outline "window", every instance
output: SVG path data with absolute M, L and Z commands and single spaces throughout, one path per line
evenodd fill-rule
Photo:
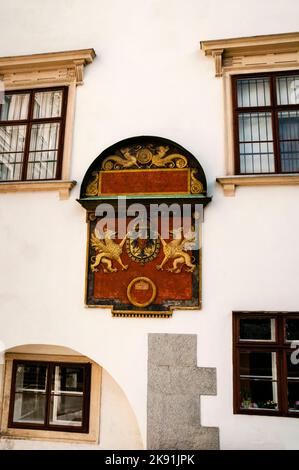
M 23 361 L 15 360 L 13 363 L 11 392 L 10 396 L 9 427 L 16 428 L 36 429 L 88 433 L 89 429 L 89 403 L 91 371 L 91 364 Z
M 225 145 L 225 174 L 216 178 L 217 182 L 221 185 L 225 196 L 233 197 L 237 187 L 299 185 L 299 136 L 298 132 L 299 108 L 298 96 L 299 60 L 298 50 L 299 46 L 299 32 L 201 41 L 201 48 L 205 55 L 214 58 L 216 77 L 222 77 L 223 82 Z
M 95 51 L 91 49 L 77 50 L 6 57 L 0 57 L 0 79 L 1 91 L 5 91 L 5 99 L 3 103 L 1 93 L 0 114 L 0 193 L 32 191 L 58 191 L 60 199 L 68 199 L 70 192 L 77 182 L 71 179 L 71 171 L 72 137 L 75 109 L 76 87 L 83 84 L 85 66 L 91 63 L 95 57 Z
M 283 173 L 292 173 L 299 172 L 299 72 L 279 72 L 274 73 L 245 76 L 233 76 L 234 98 L 235 147 L 236 165 L 236 172 L 240 174 Z
M 234 412 L 239 413 L 299 417 L 299 351 L 295 348 L 299 346 L 299 313 L 253 313 L 233 312 L 233 344 L 234 366 Z
M 9 91 L 5 93 L 3 103 L 0 107 L 0 181 L 17 181 L 50 180 L 61 179 L 63 148 L 63 142 L 66 112 L 67 87 L 47 89 L 26 91 Z

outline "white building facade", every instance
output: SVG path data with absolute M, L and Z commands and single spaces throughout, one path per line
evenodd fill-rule
M 298 214 L 299 174 L 299 62 L 298 3 L 294 0 L 257 2 L 176 0 L 111 0 L 54 0 L 45 2 L 13 0 L 2 7 L 1 21 L 0 74 L 6 94 L 33 95 L 46 89 L 67 90 L 59 105 L 39 102 L 39 114 L 25 121 L 26 98 L 14 105 L 14 117 L 5 111 L 2 97 L 0 189 L 1 241 L 1 330 L 0 400 L 1 432 L 0 447 L 18 449 L 144 449 L 148 448 L 239 449 L 298 449 L 299 423 L 299 373 L 296 359 L 291 360 L 291 341 L 299 340 L 299 311 L 297 289 L 299 278 Z M 77 203 L 83 178 L 90 165 L 105 149 L 121 140 L 144 135 L 156 136 L 176 142 L 197 158 L 205 173 L 211 202 L 205 207 L 202 231 L 202 306 L 200 310 L 175 310 L 170 318 L 113 317 L 109 308 L 87 308 L 84 301 L 86 270 L 86 211 Z M 77 383 L 82 364 L 91 364 L 90 399 L 85 408 L 86 427 L 77 432 L 59 427 L 54 396 L 62 394 L 62 383 L 56 388 L 59 367 L 73 369 L 67 375 L 70 400 L 82 398 Z M 45 124 L 53 166 L 37 164 L 42 147 L 26 145 L 26 131 Z M 22 394 L 29 392 L 18 380 L 30 362 L 44 364 L 43 379 L 35 378 L 26 412 L 18 410 Z M 39 419 L 30 426 L 30 403 L 40 401 L 52 417 L 45 428 Z M 58 146 L 56 128 L 63 129 L 64 146 Z M 22 158 L 27 152 L 26 175 Z M 37 131 L 37 141 L 46 137 Z M 23 415 L 22 426 L 14 426 Z M 27 98 L 33 107 L 38 100 Z M 18 125 L 18 134 L 9 128 Z M 8 131 L 10 143 L 5 142 Z

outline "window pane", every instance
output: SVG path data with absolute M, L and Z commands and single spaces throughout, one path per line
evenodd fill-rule
M 277 389 L 277 376 L 276 353 L 268 352 L 240 352 L 240 362 L 241 408 L 248 408 L 277 409 L 278 398 Z
M 287 353 L 287 368 L 288 390 L 288 407 L 289 411 L 295 412 L 299 412 L 299 358 L 298 347 L 291 353 Z
M 16 377 L 16 391 L 18 392 L 26 390 L 33 390 L 46 391 L 47 365 L 32 364 L 28 365 L 22 364 L 17 366 Z
M 273 141 L 272 133 L 271 113 L 243 113 L 239 115 L 239 130 L 240 142 L 248 142 Z
M 241 409 L 263 409 L 278 410 L 277 395 L 277 382 L 275 381 L 257 380 L 241 379 Z
M 15 396 L 14 408 L 13 419 L 14 422 L 33 423 L 40 424 L 44 424 L 45 418 L 45 394 L 37 392 L 25 392 L 21 393 L 16 393 Z
M 295 319 L 287 319 L 286 322 L 286 340 L 289 341 L 299 341 L 299 318 Z
M 42 179 L 52 179 L 56 177 L 57 162 L 58 156 L 58 148 L 60 124 L 58 123 L 45 123 L 41 124 L 34 124 L 31 131 L 30 146 L 29 159 L 27 171 L 27 180 Z
M 45 150 L 57 150 L 58 148 L 59 133 L 60 125 L 59 123 L 44 123 L 42 124 L 35 124 L 32 126 L 30 142 L 30 151 Z
M 24 150 L 26 130 L 26 126 L 0 126 L 0 181 L 19 180 L 21 179 L 23 156 L 24 158 Z
M 276 82 L 277 98 L 277 103 L 280 105 L 299 104 L 299 75 L 292 75 L 290 76 L 284 76 L 278 77 Z
M 265 77 L 266 78 L 261 78 L 241 79 L 237 80 L 237 95 L 238 107 L 245 107 L 266 106 L 270 106 L 270 89 L 269 78 Z
M 299 172 L 299 111 L 287 111 L 285 112 L 278 112 L 280 146 L 281 160 L 282 172 Z
M 299 381 L 297 382 L 292 382 L 288 381 L 288 410 L 292 412 L 298 412 L 299 414 Z
M 242 377 L 261 378 L 267 378 L 276 380 L 277 375 L 276 368 L 276 353 L 268 352 L 240 352 L 240 373 Z
M 18 126 L 17 124 L 13 126 L 0 126 L 0 153 L 13 152 L 24 151 L 25 140 L 26 132 L 26 126 L 22 125 Z
M 27 170 L 27 180 L 55 179 L 56 175 L 57 163 L 57 158 L 58 152 L 56 151 L 50 152 L 52 151 L 46 151 L 42 152 L 29 152 L 29 160 Z
M 293 348 L 295 349 L 292 353 L 287 353 L 287 369 L 288 379 L 291 380 L 295 380 L 293 379 L 299 380 L 299 358 L 298 349 Z
M 83 396 L 72 396 L 63 394 L 57 395 L 52 394 L 51 397 L 50 422 L 50 424 L 66 426 L 82 426 L 83 404 Z
M 51 414 L 50 423 L 53 424 L 77 426 L 82 426 L 83 404 L 84 367 L 77 366 L 79 367 L 63 366 L 56 365 L 52 379 L 51 386 Z
M 251 319 L 247 318 L 245 319 L 240 319 L 240 340 L 249 340 L 253 341 L 257 340 L 264 341 L 275 341 L 275 319 Z
M 16 374 L 14 411 L 13 418 L 14 422 L 44 423 L 45 417 L 45 398 L 47 375 L 47 366 L 38 364 L 21 364 L 17 366 Z
M 56 393 L 59 392 L 67 392 L 65 393 L 74 392 L 78 392 L 82 393 L 83 391 L 84 371 L 84 367 L 62 366 L 56 365 L 51 384 L 51 391 Z
M 240 143 L 239 147 L 240 155 L 240 173 L 264 173 L 275 172 L 274 162 L 273 141 L 272 130 L 271 113 L 243 113 L 238 116 L 239 124 L 239 135 Z
M 23 151 L 19 153 L 4 153 L 0 154 L 0 181 L 4 181 L 21 180 L 22 174 L 22 169 L 23 155 L 24 157 Z
M 62 104 L 62 98 L 63 94 L 62 90 L 58 91 L 38 92 L 34 94 L 34 105 L 33 118 L 42 118 L 57 117 L 61 116 Z
M 0 106 L 0 120 L 16 120 L 25 119 L 28 117 L 29 99 L 30 94 L 5 94 L 4 98 L 4 102 L 2 106 Z

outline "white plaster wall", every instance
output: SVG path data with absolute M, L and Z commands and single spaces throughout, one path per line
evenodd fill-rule
M 202 424 L 220 426 L 221 448 L 230 448 L 299 448 L 299 421 L 295 419 L 232 415 L 231 311 L 237 309 L 298 310 L 299 252 L 298 235 L 298 187 L 239 188 L 235 198 L 224 198 L 214 179 L 224 173 L 224 123 L 221 79 L 214 78 L 214 63 L 199 51 L 199 40 L 295 31 L 298 27 L 299 3 L 295 0 L 241 0 L 43 0 L 13 0 L 1 4 L 0 28 L 2 39 L 0 45 L 0 56 L 94 47 L 98 55 L 93 64 L 87 67 L 84 86 L 77 89 L 77 94 L 71 178 L 79 182 L 68 201 L 59 201 L 56 194 L 2 194 L 0 200 L 0 277 L 1 324 L 0 337 L 7 348 L 26 343 L 58 344 L 72 348 L 100 363 L 122 387 L 136 413 L 144 441 L 146 433 L 146 386 L 147 332 L 198 333 L 198 365 L 217 367 L 218 397 L 202 398 Z M 205 212 L 203 262 L 203 308 L 201 312 L 177 312 L 171 320 L 111 318 L 109 311 L 83 308 L 86 230 L 84 210 L 77 203 L 80 182 L 88 166 L 101 151 L 120 139 L 141 134 L 158 135 L 175 140 L 198 157 L 206 173 L 213 200 Z

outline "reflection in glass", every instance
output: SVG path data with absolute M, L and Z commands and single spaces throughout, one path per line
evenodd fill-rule
M 241 408 L 245 409 L 252 408 L 276 410 L 278 408 L 277 379 L 276 353 L 266 352 L 240 352 L 240 382 L 241 388 L 240 392 L 241 404 Z
M 288 76 L 282 76 L 278 77 L 276 83 L 277 97 L 277 101 L 278 105 L 299 104 L 299 75 L 290 75 Z
M 262 341 L 275 341 L 275 320 L 268 318 L 264 319 L 260 318 L 251 319 L 247 318 L 245 319 L 240 319 L 240 339 L 242 340 L 253 341 L 257 340 Z
M 285 111 L 283 112 L 278 112 L 279 130 L 280 144 L 281 164 L 283 172 L 295 172 L 299 171 L 299 111 Z
M 296 349 L 291 353 L 287 353 L 287 372 L 288 378 L 287 376 L 288 382 L 288 410 L 292 412 L 299 412 L 299 361 L 298 363 L 299 355 Z
M 34 364 L 30 365 L 26 364 L 27 365 L 18 365 L 16 375 L 16 391 L 33 390 L 41 391 L 45 392 L 46 388 L 47 366 L 45 365 Z
M 17 180 L 21 179 L 22 164 L 24 155 L 24 150 L 26 130 L 26 126 L 20 125 L 21 126 L 14 125 L 12 126 L 0 126 L 0 181 Z
M 7 120 L 15 120 L 26 119 L 28 116 L 29 98 L 30 94 L 10 94 L 8 93 L 4 95 L 4 102 L 0 108 L 0 120 L 6 121 Z
M 59 131 L 60 127 L 60 123 L 44 123 L 42 124 L 34 124 L 32 127 L 30 142 L 29 161 L 28 160 L 27 177 L 28 180 L 37 179 L 54 179 L 56 175 L 58 152 Z
M 34 119 L 39 118 L 48 118 L 57 117 L 61 116 L 62 102 L 62 90 L 54 91 L 38 92 L 34 94 L 34 106 L 33 117 Z
M 286 340 L 289 341 L 299 341 L 299 318 L 295 319 L 287 319 L 286 322 Z
M 237 97 L 238 107 L 247 107 L 266 106 L 270 105 L 270 86 L 268 77 L 260 77 L 262 78 L 239 79 L 237 81 Z
M 52 395 L 51 397 L 50 420 L 50 424 L 56 425 L 73 426 L 82 426 L 83 396 L 71 396 L 63 394 L 59 395 Z
M 84 369 L 81 367 L 72 367 L 56 365 L 54 373 L 52 377 L 51 390 L 50 424 L 55 424 L 71 426 L 81 426 L 83 417 L 83 395 Z
M 240 173 L 264 173 L 275 172 L 274 162 L 273 139 L 272 130 L 271 113 L 264 113 L 243 113 L 238 116 L 239 124 L 239 133 L 240 167 Z
M 21 364 L 17 366 L 16 376 L 14 404 L 13 420 L 14 422 L 39 423 L 43 424 L 45 419 L 45 399 L 47 375 L 47 367 L 39 364 L 25 365 Z
M 44 424 L 45 416 L 45 394 L 37 392 L 31 392 L 27 391 L 23 393 L 16 393 L 15 396 L 14 408 L 13 421 L 16 422 Z

